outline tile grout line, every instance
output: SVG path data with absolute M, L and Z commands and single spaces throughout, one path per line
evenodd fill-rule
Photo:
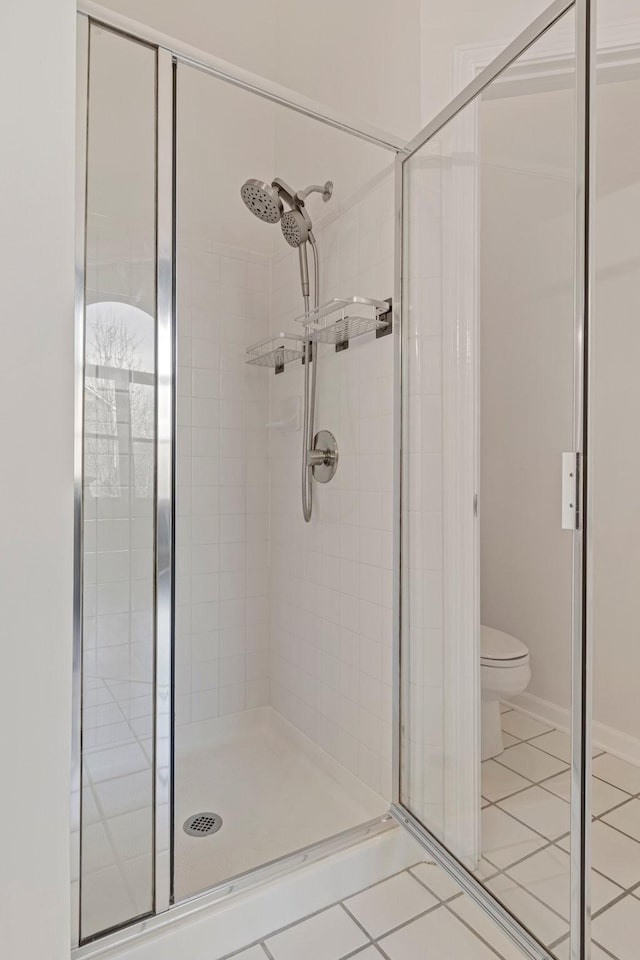
M 503 954 L 476 931 L 464 918 L 457 914 L 449 904 L 443 904 L 448 911 L 461 923 L 481 942 L 493 952 L 501 960 L 506 960 Z M 502 932 L 497 924 L 494 924 L 497 930 Z
M 606 956 L 611 958 L 611 960 L 620 960 L 620 958 L 613 954 L 609 949 L 605 947 L 598 941 L 592 939 L 592 943 L 595 943 L 602 952 L 606 954 Z
M 363 925 L 352 912 L 348 909 L 344 900 L 339 901 L 339 905 L 350 919 L 351 919 L 365 936 L 371 945 L 374 941 L 374 939 L 371 934 L 367 931 Z M 351 951 L 347 956 L 351 956 L 355 951 Z M 365 945 L 364 945 L 357 949 L 363 949 Z
M 258 945 L 266 945 L 266 941 L 284 932 L 337 906 L 344 905 L 346 899 L 339 899 L 304 916 L 272 931 L 265 936 L 242 946 L 236 950 L 222 956 L 217 960 L 231 960 L 242 952 Z M 400 870 L 393 874 L 358 890 L 354 893 L 348 895 L 347 900 L 366 892 L 387 881 L 408 872 L 413 868 L 408 867 Z M 413 867 L 425 861 L 416 861 Z M 350 911 L 345 907 L 347 914 L 351 916 Z M 267 951 L 270 957 L 270 952 L 267 947 Z
M 401 930 L 415 921 L 435 912 L 438 909 L 445 905 L 440 900 L 425 910 L 421 911 L 414 916 L 392 927 L 380 934 L 378 938 L 371 937 L 362 925 L 348 909 L 342 901 L 341 904 L 347 913 L 370 939 L 371 943 L 376 943 L 377 941 Z

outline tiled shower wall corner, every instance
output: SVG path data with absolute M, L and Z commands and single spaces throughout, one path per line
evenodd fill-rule
M 329 485 L 313 484 L 313 517 L 309 524 L 303 523 L 300 488 L 301 430 L 271 428 L 269 439 L 271 501 L 270 505 L 271 699 L 273 707 L 373 789 L 389 798 L 391 787 L 392 594 L 393 336 L 376 339 L 373 333 L 351 341 L 348 350 L 337 354 L 332 346 L 322 344 L 318 352 L 316 428 L 334 432 L 341 452 L 337 473 Z M 321 262 L 321 302 L 334 297 L 359 295 L 383 299 L 393 296 L 393 177 L 389 171 L 351 203 L 346 203 L 316 230 Z M 297 251 L 286 249 L 274 256 L 272 268 L 272 331 L 293 328 L 292 318 L 302 313 Z M 281 376 L 271 377 L 271 420 L 287 420 L 302 396 L 303 366 L 294 361 Z M 265 373 L 255 369 L 256 381 Z
M 240 250 L 226 248 L 204 238 L 179 235 L 177 262 L 176 585 L 176 723 L 185 724 L 264 705 L 269 703 L 268 608 L 268 437 L 264 426 L 270 383 L 244 364 L 246 345 L 267 335 L 269 322 L 269 264 L 266 258 Z

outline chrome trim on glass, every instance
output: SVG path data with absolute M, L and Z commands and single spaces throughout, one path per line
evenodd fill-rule
M 403 273 L 404 169 L 401 156 L 397 156 L 394 165 L 394 293 L 393 297 L 394 375 L 393 424 L 394 433 L 393 458 L 393 615 L 392 736 L 392 784 L 391 797 L 393 803 L 400 803 L 402 758 L 401 687 L 402 672 L 401 667 L 402 654 L 401 645 L 402 617 L 402 537 L 403 427 L 403 317 L 402 313 Z
M 152 916 L 71 951 L 71 960 L 88 960 L 129 943 L 134 943 L 146 935 L 193 915 L 200 914 L 223 902 L 230 897 L 247 892 L 256 887 L 296 871 L 302 867 L 320 861 L 394 829 L 397 825 L 390 812 L 328 838 L 300 849 L 286 856 L 222 882 L 203 892 L 172 906 L 170 910 L 162 914 Z
M 524 954 L 529 960 L 553 960 L 553 956 L 537 940 L 504 906 L 489 893 L 485 886 L 470 873 L 448 850 L 437 838 L 433 835 L 401 804 L 392 804 L 391 814 L 430 855 L 437 864 L 477 903 Z
M 157 224 L 156 268 L 157 272 L 156 386 L 156 587 L 155 714 L 155 789 L 154 907 L 156 914 L 168 910 L 171 899 L 172 799 L 172 751 L 173 571 L 173 469 L 174 271 L 174 68 L 171 52 L 161 48 L 157 51 L 157 152 L 156 156 Z
M 591 954 L 591 766 L 592 688 L 592 562 L 590 536 L 591 501 L 587 479 L 589 448 L 589 335 L 593 263 L 592 246 L 594 177 L 592 144 L 594 117 L 593 97 L 595 88 L 595 3 L 590 0 L 576 0 L 576 194 L 575 227 L 574 446 L 577 453 L 578 485 L 578 518 L 573 540 L 573 605 L 571 812 L 571 877 L 570 952 L 571 960 L 588 960 Z
M 472 101 L 564 15 L 570 9 L 574 6 L 574 0 L 553 0 L 555 1 L 523 31 L 485 68 L 468 84 L 413 138 L 405 146 L 403 152 L 407 158 L 418 150 Z
M 387 150 L 397 152 L 403 149 L 404 141 L 399 137 L 366 123 L 343 116 L 341 113 L 289 89 L 213 55 L 160 32 L 138 21 L 129 18 L 90 0 L 78 0 L 77 10 L 93 20 L 155 46 L 169 50 L 177 62 L 190 66 L 249 92 Z
M 78 945 L 80 937 L 81 846 L 80 835 L 82 820 L 82 632 L 83 590 L 83 474 L 84 420 L 84 353 L 85 319 L 87 153 L 88 113 L 89 25 L 85 18 L 78 17 L 77 23 L 76 127 L 75 210 L 74 359 L 74 546 L 73 615 L 72 730 L 71 777 L 71 813 L 72 835 L 77 830 L 77 843 L 72 850 L 72 873 L 77 873 L 77 884 L 72 884 L 72 923 L 72 946 Z

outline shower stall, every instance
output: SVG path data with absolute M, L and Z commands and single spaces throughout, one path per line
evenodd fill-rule
M 586 0 L 557 0 L 505 49 L 464 51 L 458 64 L 461 93 L 408 144 L 84 0 L 78 16 L 78 234 L 76 272 L 76 544 L 72 830 L 74 956 L 80 960 L 253 885 L 391 830 L 405 829 L 503 929 L 526 958 L 586 960 L 589 954 L 590 607 L 586 449 L 591 271 L 593 25 Z M 502 697 L 501 754 L 481 762 L 481 705 L 486 697 L 483 626 L 518 636 L 531 654 L 531 689 Z M 599 908 L 620 894 L 597 872 L 592 889 Z

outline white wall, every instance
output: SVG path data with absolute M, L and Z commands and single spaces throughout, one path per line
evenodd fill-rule
M 0 808 L 0 954 L 32 960 L 65 960 L 69 947 L 69 823 L 72 605 L 73 455 L 73 275 L 75 6 L 70 0 L 37 0 L 29 4 L 2 4 L 0 27 L 4 41 L 0 65 L 4 130 L 0 182 L 2 325 L 5 343 L 1 351 L 0 404 L 4 451 L 0 485 L 2 548 L 0 552 L 3 666 L 1 675 L 0 720 L 3 775 Z
M 380 126 L 409 139 L 420 124 L 419 58 L 420 54 L 419 0 L 401 0 L 395 3 L 372 3 L 367 0 L 326 0 L 321 5 L 307 0 L 243 0 L 239 2 L 212 3 L 207 0 L 184 0 L 179 4 L 166 0 L 109 0 L 105 5 L 245 68 L 276 81 L 343 112 Z
M 548 0 L 485 0 L 481 3 L 471 0 L 421 0 L 421 44 L 420 55 L 422 124 L 428 122 L 464 85 L 454 80 L 456 51 L 466 46 L 496 45 L 496 54 L 512 40 L 549 6 Z
M 594 720 L 636 738 L 640 738 L 637 680 L 640 675 L 640 655 L 637 581 L 640 567 L 640 512 L 637 495 L 640 455 L 636 439 L 640 392 L 637 368 L 640 345 L 638 314 L 640 279 L 640 241 L 637 227 L 640 210 L 640 185 L 638 180 L 640 140 L 627 121 L 640 104 L 640 80 L 637 76 L 622 82 L 599 85 L 596 105 L 598 112 L 595 229 L 597 241 L 594 310 L 592 431 L 593 435 L 593 470 L 594 618 Z
M 573 91 L 553 90 L 482 101 L 479 116 L 480 158 L 480 215 L 479 228 L 481 472 L 480 483 L 481 618 L 484 624 L 511 633 L 529 646 L 532 674 L 529 693 L 568 709 L 571 692 L 572 536 L 560 526 L 561 452 L 572 448 L 573 378 Z

